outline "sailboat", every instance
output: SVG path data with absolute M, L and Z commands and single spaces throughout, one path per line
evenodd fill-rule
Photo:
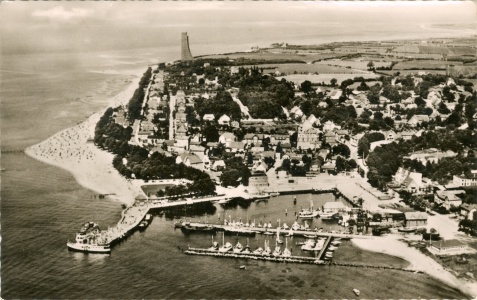
M 212 243 L 211 247 L 208 248 L 208 250 L 210 250 L 217 251 L 219 248 L 219 246 L 217 242 L 215 242 L 213 236 L 212 237 Z
M 237 242 L 233 249 L 234 254 L 235 253 L 239 253 L 242 252 L 243 248 L 243 247 L 239 241 L 237 239 Z
M 249 240 L 247 237 L 247 243 L 245 247 L 242 252 L 243 253 L 251 253 L 251 250 L 249 244 Z
M 271 254 L 271 250 L 269 246 L 269 241 L 265 241 L 264 252 L 263 250 L 262 255 L 270 256 L 269 255 Z
M 280 238 L 280 227 L 278 227 L 277 230 L 276 242 L 279 244 L 282 244 L 283 242 Z
M 310 207 L 308 210 L 304 209 L 303 209 L 298 213 L 298 217 L 300 218 L 311 219 L 316 217 L 319 215 L 319 211 L 313 209 L 313 202 L 310 198 Z
M 276 246 L 272 254 L 272 255 L 276 257 L 277 256 L 279 256 L 281 254 L 281 250 L 278 244 L 276 244 Z
M 225 233 L 223 233 L 223 246 L 218 249 L 219 252 L 223 252 L 224 253 L 230 251 L 233 247 L 231 243 L 229 242 L 225 243 Z
M 283 251 L 282 256 L 285 257 L 289 257 L 291 256 L 291 252 L 288 248 L 287 238 L 286 237 L 286 242 L 285 249 Z

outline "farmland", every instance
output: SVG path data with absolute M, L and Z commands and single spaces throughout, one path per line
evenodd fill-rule
M 337 79 L 337 84 L 339 84 L 343 81 L 347 79 L 352 79 L 355 77 L 362 77 L 366 79 L 369 78 L 376 78 L 380 76 L 379 74 L 368 73 L 366 74 L 358 74 L 325 74 L 313 75 L 299 74 L 295 74 L 279 77 L 276 78 L 279 80 L 284 77 L 288 81 L 294 82 L 296 84 L 301 84 L 303 81 L 308 80 L 313 83 L 321 83 L 330 84 L 331 79 Z
M 347 55 L 345 54 L 327 54 L 329 53 L 321 54 L 317 53 L 307 54 L 290 53 L 282 52 L 276 52 L 278 53 L 266 52 L 261 52 L 233 53 L 229 54 L 217 55 L 204 56 L 204 58 L 220 58 L 237 59 L 241 58 L 259 60 L 281 60 L 285 61 L 287 60 L 302 61 L 305 63 L 311 62 L 319 60 L 340 57 Z
M 336 66 L 325 64 L 327 62 L 323 62 L 323 64 L 318 64 L 319 63 L 311 64 L 270 64 L 258 65 L 258 67 L 262 68 L 269 71 L 278 71 L 286 75 L 293 74 L 325 73 L 342 74 L 356 74 L 369 73 L 365 71 L 354 70 L 344 67 L 340 66 Z
M 424 54 L 452 55 L 458 56 L 461 55 L 467 55 L 476 56 L 476 50 L 470 47 L 451 47 L 443 46 L 421 45 L 411 45 L 407 45 L 399 46 L 394 49 L 393 52 Z
M 407 61 L 401 62 L 397 64 L 392 68 L 395 70 L 418 69 L 446 69 L 447 65 L 462 65 L 462 62 L 458 62 L 452 61 L 454 62 L 446 61 L 424 60 L 410 60 L 412 61 Z
M 361 57 L 360 60 L 340 60 L 336 59 L 318 62 L 316 64 L 331 65 L 345 67 L 350 67 L 353 69 L 363 70 L 367 70 L 368 69 L 367 65 L 369 62 L 369 60 L 361 60 Z M 388 67 L 391 65 L 390 62 L 385 62 L 375 61 L 373 60 L 374 67 Z

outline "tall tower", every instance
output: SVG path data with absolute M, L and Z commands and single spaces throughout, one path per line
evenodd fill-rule
M 182 34 L 181 53 L 181 61 L 189 61 L 193 60 L 193 57 L 190 50 L 189 45 L 189 41 L 188 37 L 187 32 L 183 32 Z

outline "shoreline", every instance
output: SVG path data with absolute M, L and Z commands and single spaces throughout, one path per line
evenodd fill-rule
M 112 165 L 113 154 L 102 150 L 96 147 L 93 143 L 87 142 L 88 139 L 94 137 L 95 125 L 108 107 L 114 107 L 127 104 L 137 87 L 143 73 L 145 69 L 137 70 L 134 78 L 128 86 L 116 95 L 110 98 L 105 108 L 92 114 L 85 120 L 72 127 L 67 128 L 49 137 L 45 140 L 37 144 L 27 147 L 24 152 L 28 156 L 49 165 L 68 171 L 80 185 L 95 192 L 102 194 L 112 194 L 107 196 L 126 205 L 132 205 L 138 193 L 137 187 L 119 174 Z
M 356 239 L 351 240 L 353 244 L 361 249 L 368 251 L 381 253 L 401 258 L 409 262 L 409 266 L 407 268 L 421 271 L 435 279 L 440 281 L 447 285 L 456 289 L 472 298 L 477 296 L 477 282 L 473 281 L 465 281 L 456 277 L 452 274 L 436 261 L 422 253 L 417 249 L 407 246 L 406 244 L 399 240 L 400 236 L 392 235 L 387 236 L 375 237 L 372 239 L 368 239 L 364 240 Z
M 110 198 L 130 206 L 134 203 L 136 196 L 143 193 L 139 185 L 132 182 L 121 176 L 112 165 L 113 154 L 98 148 L 92 143 L 86 142 L 89 138 L 94 137 L 95 126 L 99 119 L 107 108 L 127 104 L 137 87 L 144 69 L 140 70 L 129 85 L 117 95 L 109 99 L 107 106 L 73 127 L 67 128 L 49 137 L 40 143 L 25 148 L 25 154 L 30 157 L 42 162 L 62 169 L 69 172 L 81 186 L 101 194 L 113 194 L 108 196 Z M 364 250 L 382 253 L 402 258 L 410 263 L 409 268 L 420 270 L 432 277 L 472 297 L 477 296 L 477 283 L 463 281 L 444 269 L 438 262 L 401 242 L 394 236 L 389 236 L 364 240 L 352 239 L 354 245 Z M 219 190 L 227 194 L 236 193 L 238 189 L 233 191 L 223 188 Z

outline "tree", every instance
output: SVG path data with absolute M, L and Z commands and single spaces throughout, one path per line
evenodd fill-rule
M 308 94 L 314 91 L 313 86 L 312 88 L 312 84 L 309 80 L 305 80 L 305 81 L 301 83 L 300 87 L 303 92 L 307 94 Z
M 372 60 L 370 61 L 369 61 L 367 65 L 369 71 L 370 70 L 374 70 L 374 64 Z
M 337 84 L 337 79 L 336 78 L 332 78 L 330 81 L 331 85 L 334 86 Z
M 310 113 L 312 109 L 312 104 L 310 100 L 306 100 L 301 103 L 300 108 L 303 113 L 304 114 L 308 116 Z

